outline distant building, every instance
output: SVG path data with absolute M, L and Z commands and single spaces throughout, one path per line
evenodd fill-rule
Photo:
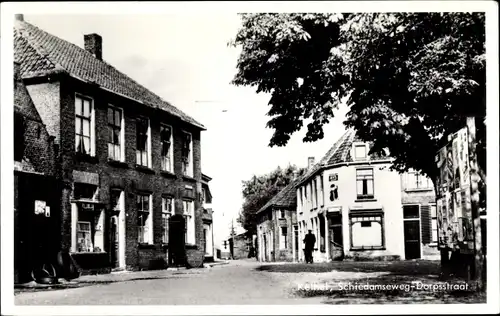
M 269 201 L 256 213 L 257 221 L 257 255 L 259 261 L 298 261 L 299 244 L 296 205 L 296 186 L 298 182 L 296 174 L 295 179 Z
M 205 262 L 213 262 L 216 257 L 215 245 L 214 245 L 213 222 L 212 195 L 209 186 L 209 182 L 213 179 L 202 173 L 202 195 L 203 211 L 202 215 L 203 227 L 203 238 L 202 243 L 205 254 Z
M 229 256 L 236 260 L 239 259 L 243 259 L 248 258 L 252 246 L 252 242 L 250 238 L 249 239 L 245 232 L 240 234 L 228 238 L 229 250 Z
M 432 222 L 428 210 L 433 197 L 429 188 L 425 188 L 425 196 L 416 197 L 407 187 L 410 182 L 401 181 L 412 175 L 401 175 L 397 172 L 389 170 L 393 159 L 386 155 L 369 155 L 370 144 L 362 141 L 353 130 L 348 130 L 316 165 L 313 158 L 309 160 L 309 169 L 297 186 L 297 218 L 299 230 L 299 240 L 303 239 L 308 230 L 312 230 L 317 240 L 313 255 L 315 261 L 328 261 L 340 258 L 349 258 L 362 257 L 367 258 L 414 259 L 427 255 L 427 250 L 423 252 L 418 248 L 428 249 Z M 421 211 L 412 205 L 417 202 L 423 206 Z M 300 250 L 299 259 L 304 261 L 304 254 Z

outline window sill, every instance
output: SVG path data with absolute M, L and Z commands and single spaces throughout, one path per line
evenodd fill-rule
M 384 247 L 358 247 L 354 248 L 352 247 L 351 246 L 350 251 L 365 251 L 382 250 L 382 251 L 387 249 Z
M 405 192 L 425 192 L 432 191 L 435 189 L 431 188 L 417 188 L 411 189 L 407 188 L 406 190 L 405 188 Z
M 161 170 L 160 173 L 163 176 L 169 178 L 176 178 L 176 175 L 173 173 L 165 170 Z
M 434 243 L 429 243 L 428 246 L 431 247 L 437 247 L 438 245 L 438 243 L 436 242 L 432 242 Z
M 99 161 L 97 157 L 89 154 L 85 154 L 77 152 L 75 152 L 75 160 L 79 162 L 85 162 L 97 164 Z
M 157 247 L 153 244 L 145 243 L 138 243 L 138 248 L 141 249 L 154 249 Z
M 125 162 L 116 160 L 109 158 L 108 159 L 108 164 L 115 167 L 126 168 L 128 168 L 128 164 Z
M 378 200 L 372 197 L 368 198 L 356 197 L 358 198 L 354 201 L 357 202 L 375 202 Z
M 196 179 L 192 177 L 187 175 L 184 175 L 182 176 L 184 180 L 190 181 L 192 182 L 196 182 Z
M 150 168 L 145 166 L 135 164 L 135 169 L 142 172 L 151 174 L 155 174 L 155 171 Z

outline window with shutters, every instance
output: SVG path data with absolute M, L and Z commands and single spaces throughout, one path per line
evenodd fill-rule
M 431 244 L 436 245 L 437 245 L 438 239 L 438 231 L 437 222 L 436 205 L 432 205 L 430 206 L 431 226 Z

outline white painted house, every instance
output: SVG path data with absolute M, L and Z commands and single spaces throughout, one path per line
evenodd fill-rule
M 401 176 L 398 172 L 389 170 L 392 159 L 385 155 L 381 156 L 368 155 L 370 144 L 361 141 L 352 130 L 348 130 L 333 146 L 318 163 L 314 165 L 314 158 L 309 158 L 309 169 L 297 186 L 297 219 L 299 230 L 299 238 L 302 242 L 309 229 L 316 237 L 316 246 L 313 254 L 315 262 L 334 260 L 338 258 L 369 257 L 385 257 L 391 259 L 405 259 L 405 244 L 412 245 L 404 240 L 421 242 L 421 227 L 412 222 L 411 229 L 405 232 L 402 200 L 403 194 Z M 304 261 L 303 242 L 299 254 L 299 260 Z

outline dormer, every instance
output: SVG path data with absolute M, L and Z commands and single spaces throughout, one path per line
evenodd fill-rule
M 364 161 L 369 160 L 369 154 L 368 156 L 369 148 L 369 147 L 367 143 L 363 142 L 354 142 L 352 146 L 352 153 L 353 161 Z

